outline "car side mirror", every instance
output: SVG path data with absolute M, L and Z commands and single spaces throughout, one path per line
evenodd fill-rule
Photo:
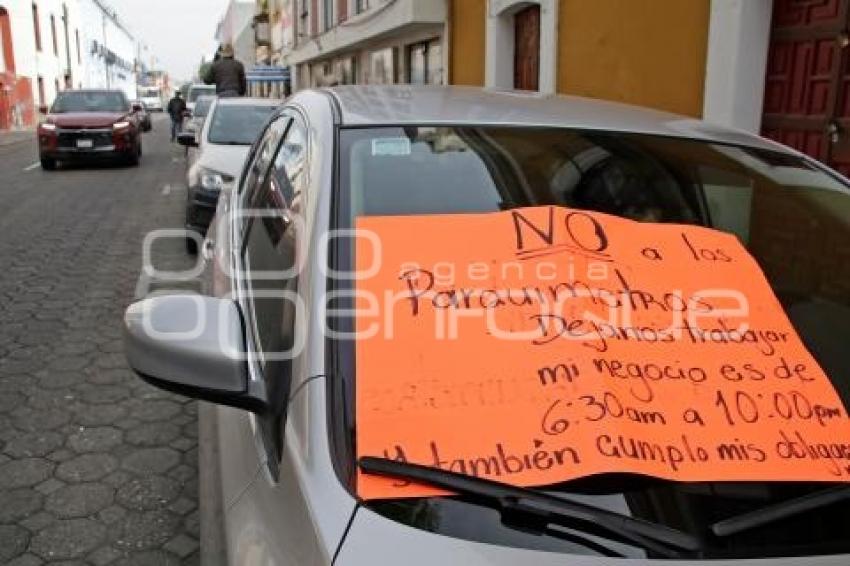
M 162 295 L 140 301 L 129 306 L 124 317 L 124 342 L 125 354 L 132 369 L 146 381 L 157 387 L 193 398 L 261 413 L 267 409 L 265 382 L 250 379 L 245 344 L 244 325 L 239 307 L 234 301 L 192 294 Z
M 178 144 L 188 147 L 198 147 L 198 143 L 194 131 L 185 131 L 179 133 L 177 137 Z

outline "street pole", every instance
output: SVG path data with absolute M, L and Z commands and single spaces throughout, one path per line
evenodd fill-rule
M 104 54 L 103 52 L 105 70 L 106 84 L 106 88 L 109 89 L 110 87 L 110 77 L 109 68 L 108 53 L 106 27 L 107 29 L 106 16 L 102 11 L 102 30 L 103 40 L 102 44 L 104 49 Z M 102 6 L 100 10 L 103 10 Z
M 63 10 L 63 14 L 62 18 L 64 26 L 64 33 L 66 53 L 66 77 L 64 77 L 66 88 L 73 88 L 73 77 L 71 57 L 69 31 L 69 14 L 67 5 L 63 3 L 62 10 Z

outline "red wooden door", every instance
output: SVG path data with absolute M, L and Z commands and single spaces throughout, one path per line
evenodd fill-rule
M 540 49 L 540 5 L 533 5 L 515 14 L 514 88 L 524 90 L 539 90 Z
M 850 63 L 848 59 L 848 11 L 850 0 L 774 0 L 774 11 L 767 70 L 762 131 L 763 135 L 795 148 L 817 159 L 841 169 L 841 125 L 839 119 L 843 111 L 850 122 L 850 103 L 847 88 L 850 83 Z

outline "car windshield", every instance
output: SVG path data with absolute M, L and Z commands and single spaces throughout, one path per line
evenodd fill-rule
M 125 96 L 119 92 L 92 92 L 78 91 L 76 92 L 64 92 L 59 94 L 56 99 L 51 110 L 52 113 L 87 112 L 124 112 L 128 110 L 129 105 Z
M 219 104 L 212 114 L 207 141 L 212 144 L 231 145 L 251 145 L 275 109 L 273 105 L 265 104 L 261 105 L 241 104 L 229 105 Z
M 139 88 L 139 96 L 147 98 L 152 97 L 159 97 L 159 88 Z
M 187 103 L 195 103 L 199 98 L 203 96 L 207 96 L 215 94 L 215 86 L 194 86 L 189 89 Z
M 850 406 L 850 355 L 846 346 L 850 330 L 850 193 L 844 182 L 800 157 L 776 151 L 657 136 L 535 127 L 405 127 L 343 129 L 340 134 L 336 229 L 353 229 L 357 217 L 497 212 L 523 207 L 553 205 L 601 212 L 643 222 L 706 226 L 735 235 L 759 264 L 793 326 L 833 384 L 845 407 Z M 824 555 L 850 552 L 850 505 L 833 505 L 723 537 L 712 536 L 713 523 L 823 489 L 823 485 L 800 483 L 690 483 L 625 481 L 601 484 L 588 477 L 579 489 L 569 486 L 546 488 L 547 493 L 687 531 L 704 541 L 704 548 L 686 558 L 705 559 Z M 600 550 L 566 535 L 530 533 L 506 525 L 497 511 L 463 497 L 415 497 L 405 499 L 368 501 L 366 505 L 378 513 L 411 526 L 449 536 L 493 544 L 575 554 L 598 554 Z M 329 380 L 331 416 L 340 474 L 354 491 L 355 397 L 358 381 L 354 339 L 333 340 L 333 380 Z M 337 238 L 333 268 L 342 273 L 353 272 L 354 238 Z M 625 557 L 657 557 L 651 550 L 618 542 L 615 550 Z M 350 334 L 356 322 L 351 316 L 329 319 L 332 330 Z M 343 296 L 354 291 L 352 278 L 332 278 L 331 285 Z M 351 301 L 339 300 L 339 313 L 352 306 Z
M 198 97 L 195 108 L 193 112 L 193 117 L 201 118 L 205 117 L 208 113 L 213 101 L 215 100 L 215 97 L 207 96 L 203 96 L 199 98 Z

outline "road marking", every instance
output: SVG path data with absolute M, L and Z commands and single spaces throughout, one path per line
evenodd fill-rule
M 34 169 L 35 169 L 41 165 L 40 161 L 38 162 L 36 162 L 24 168 L 24 171 L 30 171 Z
M 170 194 L 171 190 L 172 189 L 171 184 L 165 184 L 162 190 L 162 195 L 164 195 L 165 196 Z

